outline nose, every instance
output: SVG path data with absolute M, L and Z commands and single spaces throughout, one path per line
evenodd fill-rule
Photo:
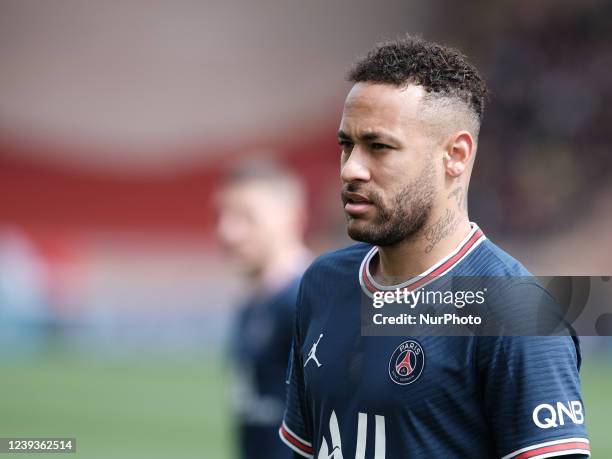
M 362 181 L 366 182 L 370 180 L 371 176 L 366 157 L 358 146 L 356 144 L 347 159 L 341 162 L 341 178 L 344 183 L 350 183 L 356 181 Z

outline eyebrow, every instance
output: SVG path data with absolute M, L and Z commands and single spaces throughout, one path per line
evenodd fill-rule
M 400 143 L 396 138 L 391 135 L 381 133 L 374 131 L 375 132 L 370 132 L 362 134 L 357 136 L 359 140 L 366 142 L 381 141 L 379 140 L 385 141 L 385 139 L 392 143 Z M 347 133 L 340 129 L 337 134 L 338 138 L 344 140 L 351 140 L 351 137 Z

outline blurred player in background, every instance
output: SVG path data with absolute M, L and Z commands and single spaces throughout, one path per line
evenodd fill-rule
M 285 381 L 288 357 L 291 345 L 296 297 L 300 276 L 312 257 L 303 243 L 306 217 L 305 194 L 302 184 L 295 176 L 277 164 L 267 161 L 242 163 L 227 174 L 217 195 L 218 223 L 218 235 L 223 245 L 238 264 L 249 284 L 248 298 L 239 309 L 231 337 L 232 367 L 234 371 L 232 401 L 235 407 L 241 457 L 245 459 L 278 459 L 291 457 L 290 453 L 278 440 L 277 427 L 282 418 L 286 393 Z
M 361 336 L 361 299 L 385 292 L 420 289 L 427 280 L 447 276 L 529 276 L 527 269 L 488 239 L 480 228 L 468 218 L 467 197 L 487 91 L 477 69 L 458 51 L 413 37 L 408 37 L 380 45 L 358 62 L 348 76 L 353 86 L 346 99 L 339 131 L 342 195 L 350 236 L 361 243 L 321 256 L 305 273 L 299 290 L 286 415 L 280 429 L 281 439 L 300 457 L 363 459 L 430 458 L 477 458 L 530 459 L 582 457 L 590 455 L 579 383 L 580 349 L 571 336 Z M 541 296 L 541 287 L 527 280 L 519 285 L 522 302 L 531 306 L 525 298 Z M 506 302 L 503 306 L 517 314 Z

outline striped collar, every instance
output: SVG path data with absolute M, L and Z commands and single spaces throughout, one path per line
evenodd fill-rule
M 360 284 L 364 292 L 370 297 L 377 291 L 383 291 L 401 289 L 413 290 L 423 286 L 440 276 L 447 274 L 450 271 L 471 253 L 486 237 L 476 223 L 470 223 L 472 229 L 453 251 L 424 272 L 401 283 L 394 285 L 383 285 L 376 282 L 370 272 L 370 265 L 372 261 L 378 253 L 378 247 L 374 246 L 366 255 L 360 266 L 359 273 L 359 278 Z

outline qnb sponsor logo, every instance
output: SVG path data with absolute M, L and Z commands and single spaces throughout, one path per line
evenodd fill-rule
M 323 436 L 317 459 L 344 459 L 342 448 L 342 444 L 337 416 L 333 410 L 329 420 L 330 437 L 331 441 L 329 444 Z M 384 416 L 375 415 L 374 454 L 374 459 L 385 459 L 386 440 L 385 433 L 385 420 Z M 355 452 L 355 459 L 365 459 L 367 441 L 367 432 L 368 414 L 359 412 L 358 414 L 357 437 Z
M 575 424 L 583 424 L 584 420 L 583 407 L 581 401 L 558 402 L 554 405 L 544 403 L 535 407 L 532 416 L 535 425 L 540 428 L 545 429 L 563 426 L 570 421 Z

